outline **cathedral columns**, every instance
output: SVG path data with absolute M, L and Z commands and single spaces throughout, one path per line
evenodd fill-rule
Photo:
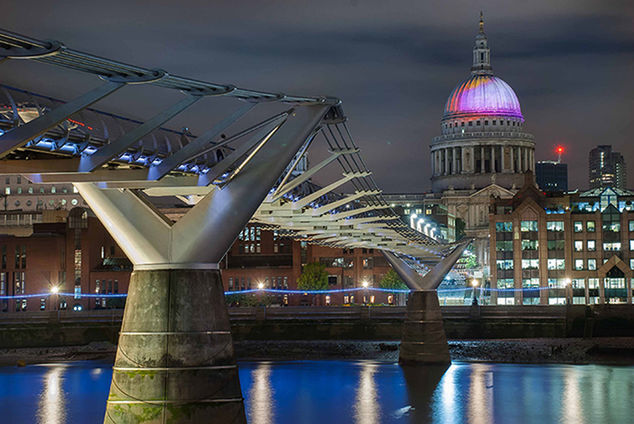
M 491 173 L 495 173 L 496 172 L 495 159 L 495 146 L 489 146 L 491 158 L 490 163 L 490 171 Z
M 509 148 L 510 152 L 510 167 L 509 167 L 511 172 L 514 173 L 515 171 L 514 154 L 513 156 L 514 148 L 512 147 Z
M 458 148 L 456 147 L 454 147 L 452 152 L 453 158 L 452 174 L 459 174 L 458 165 Z
M 480 173 L 484 174 L 485 172 L 485 148 L 483 147 L 481 147 L 481 156 L 480 154 L 481 160 L 481 168 Z
M 449 174 L 448 169 L 449 165 L 448 154 L 448 149 L 443 149 L 444 157 L 444 171 L 443 175 L 447 175 Z

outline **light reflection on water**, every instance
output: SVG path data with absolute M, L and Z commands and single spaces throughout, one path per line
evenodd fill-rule
M 62 387 L 62 379 L 67 366 L 61 365 L 54 365 L 49 368 L 44 377 L 43 387 L 39 397 L 38 409 L 37 414 L 38 423 L 45 424 L 56 424 L 66 422 L 66 397 Z
M 634 391 L 634 367 L 555 365 L 542 365 L 456 363 L 449 367 L 401 367 L 396 364 L 358 361 L 297 361 L 293 362 L 246 362 L 238 364 L 249 424 L 333 424 L 434 423 L 445 424 L 464 423 L 483 424 L 566 423 L 583 424 L 632 422 Z M 78 362 L 73 364 L 0 368 L 0 422 L 19 424 L 97 423 L 102 421 L 111 377 L 111 364 L 92 362 Z

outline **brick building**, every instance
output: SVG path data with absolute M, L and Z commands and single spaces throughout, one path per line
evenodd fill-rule
M 114 294 L 127 292 L 131 265 L 121 250 L 96 218 L 88 216 L 88 211 L 80 207 L 67 211 L 33 211 L 28 213 L 8 212 L 14 220 L 0 220 L 9 222 L 13 225 L 0 227 L 0 251 L 2 255 L 0 274 L 0 296 L 17 296 L 17 299 L 0 299 L 0 311 L 12 311 L 35 310 L 121 308 L 124 304 L 123 299 L 89 298 L 79 295 L 84 294 Z M 73 294 L 37 297 L 28 295 L 57 292 Z
M 586 192 L 571 192 L 564 195 L 548 196 L 536 189 L 530 174 L 523 188 L 511 199 L 492 199 L 490 219 L 490 245 L 491 287 L 510 290 L 492 293 L 492 304 L 561 304 L 632 303 L 632 281 L 634 274 L 634 192 L 611 187 L 594 189 Z
M 0 274 L 0 296 L 17 296 L 17 299 L 0 299 L 0 311 L 120 308 L 124 306 L 124 300 L 119 298 L 97 297 L 87 298 L 81 294 L 122 294 L 127 292 L 132 265 L 100 222 L 85 209 L 78 207 L 71 210 L 9 211 L 0 213 L 0 251 L 2 255 Z M 376 286 L 390 268 L 381 253 L 372 249 L 339 249 L 307 244 L 282 236 L 276 231 L 262 230 L 259 226 L 249 225 L 240 234 L 221 264 L 225 290 L 232 291 L 265 288 L 297 290 L 297 282 L 304 264 L 316 261 L 327 266 L 329 288 L 336 289 L 361 287 L 365 281 L 369 287 Z M 287 294 L 272 297 L 274 305 L 315 303 L 324 304 L 394 302 L 395 298 L 386 293 L 362 292 L 313 297 Z M 56 291 L 72 295 L 31 296 Z

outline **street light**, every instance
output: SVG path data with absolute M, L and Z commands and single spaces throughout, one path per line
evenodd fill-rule
M 473 294 L 472 305 L 478 305 L 478 303 L 476 295 L 476 288 L 478 287 L 479 283 L 477 279 L 475 278 L 474 277 L 471 281 L 471 284 L 473 288 Z
M 570 278 L 566 278 L 564 279 L 566 298 L 566 304 L 571 304 L 572 302 L 572 282 Z
M 364 297 L 363 295 L 364 304 L 367 303 L 367 289 L 369 286 L 369 284 L 367 280 L 363 280 L 362 282 L 362 286 L 364 289 Z
M 258 282 L 258 289 L 261 290 L 264 288 L 264 283 L 260 282 L 259 284 Z
M 57 309 L 58 302 L 58 298 L 57 294 L 59 291 L 59 286 L 57 285 L 53 285 L 50 289 L 51 294 L 56 295 L 53 297 L 54 301 L 55 309 L 53 310 Z

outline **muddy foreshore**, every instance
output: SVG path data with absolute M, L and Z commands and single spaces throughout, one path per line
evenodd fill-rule
M 550 339 L 504 339 L 482 340 L 453 340 L 449 341 L 452 360 L 459 361 L 507 363 L 538 363 L 609 364 L 634 365 L 634 337 L 629 337 L 584 339 L 572 338 Z M 338 359 L 349 360 L 360 359 L 393 362 L 398 360 L 398 341 L 350 341 L 316 340 L 314 341 L 243 341 L 235 343 L 235 349 L 238 360 L 333 360 Z M 104 342 L 95 342 L 87 345 L 41 348 L 0 349 L 0 365 L 4 366 L 85 360 L 105 360 L 114 361 L 117 346 Z

